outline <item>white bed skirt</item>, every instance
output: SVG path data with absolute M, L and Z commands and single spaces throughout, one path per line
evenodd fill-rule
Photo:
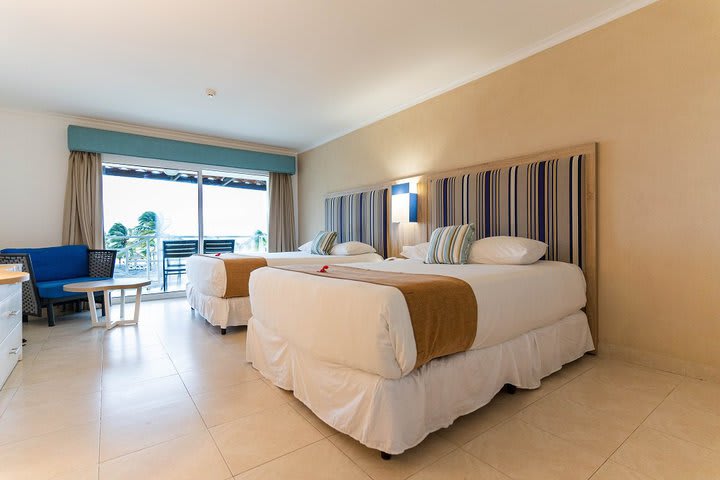
M 252 315 L 250 297 L 239 297 L 226 299 L 218 297 L 206 295 L 202 293 L 189 282 L 186 287 L 186 297 L 191 307 L 193 308 L 212 325 L 224 328 L 231 326 L 247 325 Z
M 290 390 L 322 420 L 337 430 L 349 435 L 368 447 L 392 454 L 398 454 L 418 444 L 430 433 L 450 425 L 455 419 L 487 404 L 506 383 L 525 389 L 539 388 L 542 379 L 594 348 L 586 316 L 583 312 L 577 312 L 551 325 L 534 330 L 498 345 L 439 358 L 399 379 L 389 379 L 351 368 L 318 360 L 309 352 L 299 349 L 270 330 L 256 318 L 250 318 L 247 337 L 247 359 L 267 378 L 280 388 Z

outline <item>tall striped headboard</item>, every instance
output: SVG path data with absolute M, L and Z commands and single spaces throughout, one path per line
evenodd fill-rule
M 325 229 L 338 232 L 338 242 L 359 241 L 372 245 L 381 256 L 388 257 L 388 204 L 389 188 L 381 188 L 372 190 L 330 196 L 325 199 Z
M 546 259 L 576 264 L 584 271 L 587 285 L 587 313 L 591 330 L 597 346 L 598 336 L 597 289 L 596 190 L 596 143 L 591 143 L 514 159 L 498 161 L 465 169 L 426 176 L 425 201 L 427 230 L 428 236 L 436 227 L 475 222 L 477 238 L 500 235 L 527 237 L 545 242 L 549 246 Z
M 549 247 L 546 259 L 574 263 L 582 268 L 584 259 L 583 224 L 585 155 L 580 154 L 558 159 L 553 159 L 480 172 L 430 180 L 428 193 L 429 207 L 429 224 L 431 229 L 441 226 L 470 223 L 475 223 L 478 238 L 501 235 L 516 236 L 535 239 L 547 243 Z

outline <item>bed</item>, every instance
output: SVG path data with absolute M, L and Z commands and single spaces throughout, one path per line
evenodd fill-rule
M 271 267 L 253 272 L 249 286 L 255 312 L 248 325 L 247 358 L 260 373 L 281 388 L 289 390 L 327 424 L 388 457 L 417 445 L 431 432 L 449 426 L 456 418 L 486 405 L 505 384 L 520 388 L 538 388 L 543 378 L 595 348 L 597 330 L 595 260 L 595 143 L 424 178 L 423 190 L 427 231 L 446 225 L 476 223 L 479 238 L 499 235 L 522 236 L 548 243 L 546 259 L 531 265 L 429 265 L 417 260 L 401 260 L 372 264 L 356 264 L 352 270 L 430 275 L 460 280 L 470 287 L 478 308 L 474 335 L 466 350 L 418 364 L 419 351 L 408 299 L 392 286 L 326 277 L 307 271 Z
M 255 257 L 261 256 L 269 266 L 294 265 L 300 264 L 315 265 L 328 265 L 349 263 L 380 262 L 387 256 L 388 246 L 388 187 L 381 186 L 376 188 L 330 194 L 324 199 L 325 217 L 325 230 L 337 232 L 337 243 L 360 242 L 374 247 L 376 253 L 366 253 L 354 255 L 316 255 L 306 251 L 252 254 Z M 240 258 L 249 258 L 249 255 L 225 254 L 219 257 L 202 255 L 196 255 L 189 258 L 187 266 L 188 281 L 186 288 L 186 296 L 190 306 L 211 324 L 219 327 L 224 335 L 228 326 L 246 325 L 252 314 L 251 301 L 245 290 L 228 292 L 228 281 L 229 277 L 225 261 Z M 247 282 L 246 278 L 240 278 L 239 282 Z

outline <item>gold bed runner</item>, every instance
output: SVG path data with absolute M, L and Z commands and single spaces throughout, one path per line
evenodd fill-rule
M 305 265 L 274 267 L 275 268 L 329 278 L 356 281 L 394 287 L 401 291 L 405 299 L 411 319 L 417 352 L 415 369 L 435 358 L 464 351 L 472 347 L 477 331 L 477 301 L 470 285 L 465 281 L 452 277 L 437 275 L 388 272 L 343 266 L 332 265 L 322 274 L 317 266 Z
M 222 298 L 245 297 L 249 297 L 249 279 L 252 271 L 267 266 L 266 258 L 249 256 L 245 257 L 229 257 L 210 255 L 202 255 L 210 258 L 214 258 L 224 262 L 226 273 L 226 280 L 227 278 L 225 293 Z

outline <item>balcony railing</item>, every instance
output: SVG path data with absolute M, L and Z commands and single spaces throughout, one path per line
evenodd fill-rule
M 147 292 L 156 293 L 163 292 L 163 272 L 162 243 L 166 241 L 181 240 L 197 240 L 198 237 L 188 236 L 154 235 L 133 235 L 123 236 L 105 235 L 106 248 L 117 250 L 115 273 L 115 278 L 145 278 L 153 282 L 147 288 Z M 235 239 L 235 253 L 266 252 L 266 236 L 205 236 L 204 240 L 222 239 L 226 240 Z M 167 291 L 175 291 L 184 289 L 186 282 L 185 274 L 173 276 L 173 281 L 168 283 Z M 202 242 L 199 242 L 199 253 L 202 253 Z

